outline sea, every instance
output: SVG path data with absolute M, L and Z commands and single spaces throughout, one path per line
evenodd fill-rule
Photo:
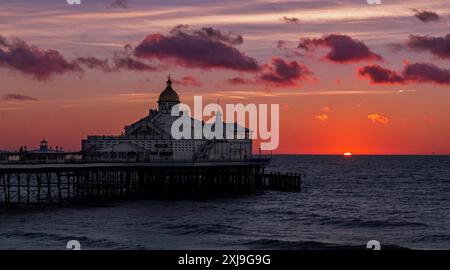
M 373 240 L 379 241 L 382 249 L 450 249 L 450 156 L 356 156 L 287 155 L 273 157 L 267 170 L 286 172 L 306 172 L 306 191 L 301 193 L 265 191 L 252 194 L 202 198 L 130 200 L 123 200 L 92 205 L 86 205 L 0 210 L 0 249 L 65 249 L 68 241 L 77 240 L 83 249 L 119 250 L 124 249 L 192 250 L 205 249 L 317 250 L 338 249 L 365 249 L 368 241 Z

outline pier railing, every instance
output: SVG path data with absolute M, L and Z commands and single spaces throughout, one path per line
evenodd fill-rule
M 14 152 L 7 153 L 9 154 L 4 154 L 0 160 L 0 166 L 7 164 L 73 164 L 112 163 L 123 163 L 164 164 L 193 163 L 242 163 L 263 162 L 267 164 L 271 160 L 271 156 L 260 156 L 256 155 L 250 158 L 242 159 L 223 158 L 203 159 L 198 158 L 194 159 L 187 158 L 185 159 L 145 159 L 131 158 L 111 160 L 91 160 L 82 158 L 82 154 L 78 152 L 70 153 L 58 153 L 61 157 L 57 159 L 47 160 L 26 159 L 18 153 Z

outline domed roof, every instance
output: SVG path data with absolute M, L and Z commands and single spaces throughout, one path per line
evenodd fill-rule
M 165 102 L 173 102 L 180 103 L 179 97 L 175 90 L 172 87 L 172 82 L 170 78 L 170 76 L 167 82 L 167 85 L 165 89 L 160 95 L 158 101 L 158 103 Z

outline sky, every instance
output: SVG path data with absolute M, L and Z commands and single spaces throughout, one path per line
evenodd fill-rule
M 66 0 L 0 0 L 0 150 L 16 150 L 25 144 L 29 149 L 38 147 L 40 139 L 47 139 L 51 145 L 74 151 L 81 149 L 81 139 L 89 135 L 121 134 L 124 126 L 146 116 L 150 108 L 155 108 L 159 93 L 163 90 L 169 73 L 174 81 L 174 87 L 184 103 L 191 104 L 195 95 L 203 95 L 204 102 L 237 103 L 280 104 L 280 144 L 275 154 L 340 154 L 346 152 L 357 154 L 450 154 L 450 31 L 450 3 L 446 0 L 382 0 L 381 5 L 370 5 L 364 0 L 321 1 L 313 0 L 289 1 L 257 0 L 240 1 L 158 0 L 82 0 L 81 5 L 69 5 Z

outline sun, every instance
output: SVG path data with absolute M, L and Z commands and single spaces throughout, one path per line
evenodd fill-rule
M 352 155 L 352 153 L 350 152 L 345 152 L 344 155 L 346 157 L 351 157 Z

